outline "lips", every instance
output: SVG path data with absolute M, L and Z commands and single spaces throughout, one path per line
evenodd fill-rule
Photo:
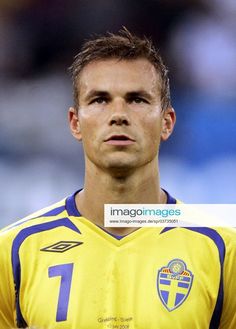
M 114 140 L 124 140 L 122 141 L 129 140 L 134 141 L 133 139 L 126 135 L 122 134 L 123 135 L 113 135 L 106 139 L 105 141 Z
M 121 134 L 119 135 L 113 135 L 109 137 L 106 140 L 105 138 L 105 143 L 112 145 L 129 145 L 134 143 L 136 141 L 127 135 Z

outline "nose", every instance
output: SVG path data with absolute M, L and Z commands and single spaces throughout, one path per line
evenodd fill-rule
M 112 125 L 130 125 L 130 121 L 129 117 L 128 110 L 125 103 L 121 100 L 118 100 L 112 104 L 111 109 L 111 115 L 109 120 L 109 124 Z

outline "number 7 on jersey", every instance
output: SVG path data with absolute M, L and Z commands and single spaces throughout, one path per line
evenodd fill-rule
M 67 319 L 68 306 L 69 302 L 70 293 L 72 277 L 73 269 L 73 263 L 68 263 L 70 264 L 64 264 L 52 266 L 48 268 L 48 274 L 49 278 L 60 276 L 61 280 L 59 292 L 58 304 L 57 307 L 56 322 L 66 321 Z

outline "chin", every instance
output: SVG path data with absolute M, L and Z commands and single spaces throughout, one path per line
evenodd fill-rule
M 119 178 L 126 177 L 132 173 L 138 166 L 138 165 L 136 162 L 132 161 L 110 161 L 112 162 L 107 162 L 105 168 L 113 177 Z
M 111 159 L 106 159 L 105 163 L 104 161 L 104 166 L 108 169 L 119 169 L 124 170 L 134 168 L 138 166 L 137 159 L 126 158 L 125 155 L 124 157 L 120 157 L 118 158 L 114 157 Z

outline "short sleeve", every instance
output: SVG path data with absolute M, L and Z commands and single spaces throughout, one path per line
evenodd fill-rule
M 11 245 L 9 241 L 8 235 L 0 232 L 0 329 L 7 329 L 16 327 L 15 320 L 14 322 L 15 316 L 15 293 L 11 262 Z
M 224 266 L 223 278 L 224 282 L 224 297 L 223 308 L 220 325 L 219 329 L 236 329 L 236 230 L 233 229 L 228 231 L 225 238 L 226 250 Z

